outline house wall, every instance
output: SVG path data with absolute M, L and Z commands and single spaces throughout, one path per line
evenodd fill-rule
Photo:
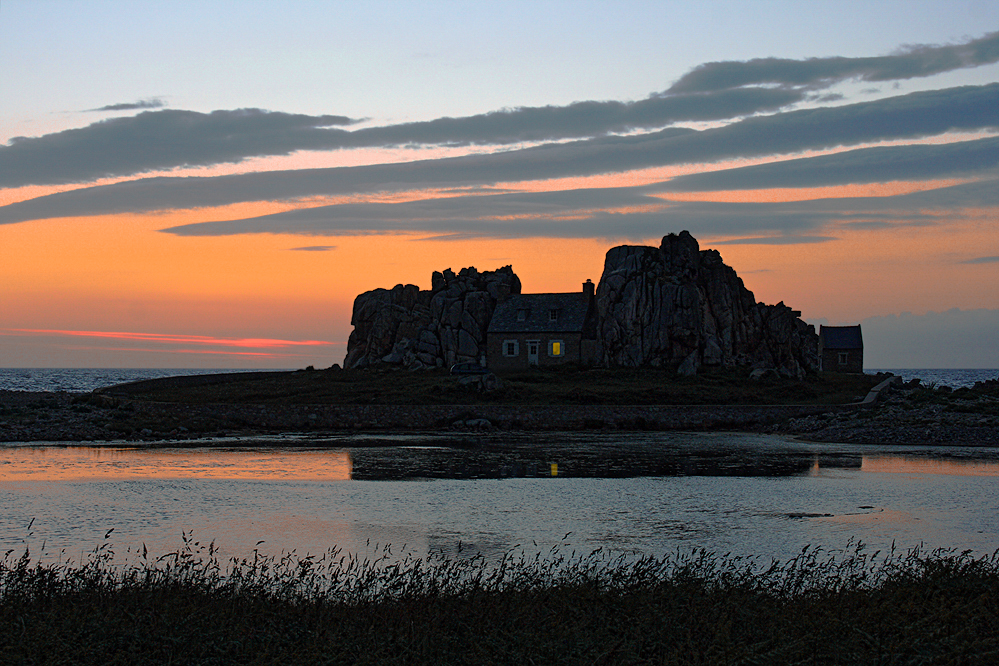
M 823 349 L 821 353 L 821 369 L 824 371 L 854 373 L 863 373 L 863 349 Z M 846 364 L 840 362 L 840 354 L 846 354 Z
M 495 371 L 524 369 L 529 368 L 527 340 L 540 340 L 538 359 L 538 367 L 548 367 L 580 362 L 581 333 L 545 333 L 488 333 L 487 338 L 487 364 L 490 369 Z M 548 352 L 549 342 L 553 340 L 561 340 L 564 346 L 564 354 L 560 357 L 549 357 Z M 519 349 L 516 357 L 503 356 L 503 343 L 509 340 L 517 340 Z

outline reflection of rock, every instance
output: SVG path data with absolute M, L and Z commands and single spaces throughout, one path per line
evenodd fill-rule
M 862 459 L 861 454 L 837 453 L 826 455 L 793 450 L 773 451 L 764 456 L 755 448 L 684 447 L 678 450 L 635 443 L 627 446 L 611 446 L 609 441 L 594 440 L 591 444 L 549 438 L 540 451 L 536 443 L 522 446 L 510 445 L 508 436 L 492 440 L 486 432 L 481 432 L 482 439 L 473 446 L 461 445 L 456 448 L 454 439 L 422 443 L 426 448 L 387 446 L 352 450 L 352 479 L 377 480 L 397 480 L 411 478 L 502 478 L 515 477 L 552 478 L 552 462 L 557 463 L 557 477 L 609 478 L 700 476 L 727 477 L 769 477 L 806 475 L 818 468 L 859 469 Z M 453 427 L 460 430 L 489 430 L 495 425 L 485 419 L 470 418 L 452 423 Z
M 507 296 L 520 293 L 521 283 L 509 265 L 494 271 L 479 272 L 473 267 L 463 268 L 457 275 L 450 269 L 432 274 L 432 290 L 422 291 L 414 285 L 398 285 L 392 289 L 376 289 L 359 295 L 355 300 L 352 319 L 354 329 L 349 338 L 344 368 L 358 368 L 379 363 L 398 365 L 413 369 L 449 366 L 459 361 L 481 361 L 485 353 L 485 333 L 497 302 Z
M 604 270 L 596 293 L 599 321 L 599 336 L 606 364 L 619 366 L 670 365 L 684 375 L 694 375 L 700 366 L 739 365 L 778 369 L 782 375 L 802 377 L 806 371 L 817 370 L 817 337 L 813 326 L 806 324 L 785 304 L 769 305 L 758 303 L 732 268 L 724 264 L 718 252 L 713 250 L 701 251 L 697 242 L 687 231 L 663 237 L 660 248 L 640 246 L 622 246 L 611 249 L 606 256 Z

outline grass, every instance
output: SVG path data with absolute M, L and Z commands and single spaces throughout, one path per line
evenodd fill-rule
M 116 568 L 110 546 L 101 546 L 83 564 L 33 564 L 28 553 L 0 560 L 0 662 L 33 664 L 56 663 L 408 663 L 412 664 L 551 663 L 801 664 L 864 663 L 904 664 L 993 663 L 999 656 L 999 559 L 949 551 L 869 553 L 861 544 L 830 554 L 807 548 L 790 561 L 770 563 L 697 551 L 660 558 L 611 558 L 598 553 L 580 557 L 553 550 L 546 558 L 509 555 L 491 564 L 480 557 L 360 560 L 331 551 L 320 557 L 255 557 L 219 563 L 213 545 L 203 545 L 186 535 L 183 549 L 159 558 Z
M 552 405 L 635 405 L 836 404 L 861 399 L 878 381 L 875 376 L 822 373 L 803 379 L 750 380 L 748 368 L 708 369 L 693 378 L 681 377 L 671 370 L 651 368 L 633 369 L 605 369 L 562 367 L 502 374 L 503 388 L 487 394 L 462 385 L 444 370 L 412 372 L 396 369 L 341 370 L 337 369 L 275 373 L 272 377 L 239 381 L 230 376 L 225 383 L 203 386 L 176 387 L 154 381 L 131 389 L 129 396 L 141 399 L 168 402 L 201 403 L 440 405 L 469 404 Z

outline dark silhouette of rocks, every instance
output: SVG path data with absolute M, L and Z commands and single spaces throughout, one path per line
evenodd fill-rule
M 344 368 L 360 368 L 379 363 L 397 364 L 412 369 L 441 367 L 464 361 L 484 361 L 486 346 L 486 331 L 497 303 L 508 296 L 521 293 L 521 283 L 509 265 L 493 271 L 478 272 L 474 267 L 462 268 L 457 275 L 451 269 L 433 273 L 431 290 L 421 290 L 415 285 L 396 285 L 392 290 L 378 289 L 363 293 L 355 299 L 351 323 L 355 327 L 349 338 Z
M 817 336 L 814 327 L 800 320 L 800 313 L 782 304 L 770 305 L 761 304 L 715 250 L 700 250 L 697 241 L 686 231 L 665 236 L 659 248 L 644 246 L 617 246 L 608 252 L 596 295 L 599 322 L 598 339 L 604 351 L 603 363 L 612 366 L 675 366 L 680 374 L 693 375 L 700 366 L 747 366 L 777 370 L 781 375 L 799 377 L 818 369 Z
M 761 304 L 715 250 L 702 250 L 688 231 L 664 236 L 660 247 L 622 246 L 609 249 L 596 293 L 600 363 L 607 366 L 671 366 L 684 375 L 694 375 L 701 366 L 745 366 L 775 370 L 785 377 L 801 377 L 818 369 L 818 339 L 814 327 L 800 320 L 800 313 L 782 304 Z M 467 360 L 485 362 L 485 334 L 497 302 L 522 291 L 520 280 L 508 265 L 490 273 L 466 267 L 456 275 L 450 270 L 434 273 L 429 292 L 410 284 L 366 292 L 355 299 L 345 368 L 359 368 L 381 363 L 400 365 L 412 369 L 440 367 Z

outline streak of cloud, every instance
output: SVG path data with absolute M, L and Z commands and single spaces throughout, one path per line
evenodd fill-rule
M 796 188 L 898 181 L 928 180 L 944 176 L 951 177 L 986 172 L 999 166 L 999 136 L 939 145 L 916 145 L 864 148 L 832 154 L 677 177 L 659 187 L 660 192 L 714 191 L 783 188 Z
M 112 104 L 89 110 L 95 112 L 111 112 L 137 110 L 158 109 L 166 106 L 165 102 L 160 98 L 149 98 L 133 102 Z
M 323 252 L 326 252 L 336 250 L 338 246 L 334 245 L 320 245 L 318 246 L 309 246 L 290 248 L 291 251 Z
M 504 146 L 528 142 L 544 142 L 603 137 L 613 134 L 660 129 L 681 122 L 727 121 L 783 110 L 801 102 L 826 103 L 843 98 L 838 92 L 817 92 L 841 80 L 854 78 L 869 81 L 909 79 L 999 62 L 999 31 L 961 44 L 943 46 L 917 45 L 893 55 L 863 58 L 759 59 L 746 62 L 717 62 L 701 65 L 679 79 L 669 89 L 637 101 L 582 101 L 563 106 L 520 107 L 460 118 L 445 117 L 434 120 L 348 130 L 336 128 L 360 122 L 343 116 L 311 116 L 250 109 L 222 110 L 206 113 L 178 110 L 149 111 L 165 106 L 160 98 L 108 105 L 94 111 L 144 110 L 135 116 L 105 120 L 88 126 L 31 138 L 19 136 L 0 148 L 0 187 L 82 183 L 176 168 L 236 164 L 253 157 L 281 156 L 304 150 L 315 151 L 417 145 L 460 146 Z
M 901 80 L 931 76 L 959 69 L 970 68 L 999 62 L 999 32 L 993 32 L 964 43 L 949 45 L 917 45 L 909 46 L 892 55 L 854 58 L 834 57 L 799 60 L 775 58 L 763 58 L 746 61 L 728 61 L 704 63 L 686 74 L 670 87 L 667 93 L 696 93 L 711 92 L 749 86 L 765 85 L 792 88 L 824 88 L 841 81 L 852 79 L 870 82 Z
M 521 181 L 596 175 L 662 166 L 713 162 L 742 158 L 754 158 L 878 142 L 929 137 L 952 132 L 990 131 L 999 128 L 999 83 L 929 91 L 837 107 L 809 109 L 747 119 L 722 127 L 700 131 L 672 128 L 634 136 L 609 136 L 489 154 L 353 167 L 264 172 L 200 178 L 158 177 L 62 192 L 0 207 L 0 224 L 59 217 L 148 212 L 216 206 L 252 201 L 293 200 L 310 197 L 379 192 L 397 192 L 436 187 L 474 187 Z M 990 163 L 990 144 L 974 144 L 963 148 L 981 147 L 982 163 Z
M 0 146 L 0 187 L 87 182 L 101 178 L 127 176 L 139 173 L 185 166 L 208 166 L 223 163 L 237 163 L 256 155 L 283 155 L 321 145 L 329 126 L 351 124 L 353 120 L 343 116 L 313 116 L 249 109 L 206 113 L 180 110 L 147 111 L 131 116 L 104 120 L 82 128 L 72 129 L 35 138 L 18 137 L 11 139 L 7 146 Z
M 754 242 L 780 243 L 783 237 L 799 239 L 793 242 L 823 242 L 827 235 L 811 233 L 835 223 L 854 228 L 875 228 L 901 224 L 924 225 L 940 223 L 940 211 L 948 211 L 952 218 L 962 209 L 999 206 L 999 180 L 989 179 L 894 196 L 847 197 L 785 202 L 670 202 L 648 194 L 649 187 L 589 189 L 443 198 L 401 203 L 342 204 L 301 209 L 248 218 L 182 225 L 162 230 L 178 236 L 216 236 L 271 233 L 329 237 L 398 232 L 433 235 L 434 240 L 458 240 L 472 238 L 522 238 L 526 237 L 640 239 L 660 235 L 663 229 L 688 229 L 696 236 L 734 236 L 754 234 Z
M 999 263 L 999 256 L 985 256 L 967 260 L 960 263 L 967 264 L 984 264 Z
M 711 245 L 783 245 L 806 244 L 823 243 L 838 240 L 838 238 L 830 236 L 779 236 L 775 237 L 765 237 L 745 238 L 717 241 L 713 241 Z

